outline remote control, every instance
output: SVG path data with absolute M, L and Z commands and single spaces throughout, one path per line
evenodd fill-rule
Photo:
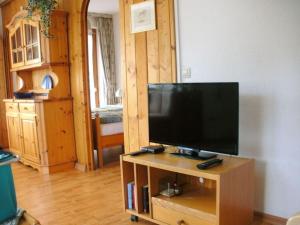
M 165 151 L 164 147 L 161 145 L 157 146 L 151 146 L 141 147 L 140 151 L 130 153 L 129 155 L 134 156 L 136 156 L 147 153 L 157 154 L 161 153 Z
M 197 168 L 203 170 L 210 168 L 211 168 L 220 164 L 223 162 L 223 159 L 213 159 L 199 164 L 198 163 Z
M 148 151 L 146 152 L 151 153 L 156 154 L 161 153 L 165 151 L 165 149 L 163 145 L 154 145 L 150 146 L 145 146 L 140 148 L 141 151 Z
M 147 153 L 149 152 L 145 150 L 139 150 L 141 151 L 138 151 L 134 152 L 128 154 L 132 156 L 136 156 Z

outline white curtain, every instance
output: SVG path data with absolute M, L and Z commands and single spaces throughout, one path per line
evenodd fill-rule
M 107 103 L 108 105 L 112 105 L 117 104 L 117 100 L 115 95 L 116 89 L 116 74 L 115 53 L 114 38 L 113 23 L 113 19 L 109 17 L 98 17 L 97 20 L 97 24 L 99 35 L 99 40 L 101 51 L 103 66 L 106 85 L 106 97 Z

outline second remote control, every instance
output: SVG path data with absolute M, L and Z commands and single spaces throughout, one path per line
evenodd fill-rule
M 199 169 L 204 170 L 218 165 L 222 163 L 223 161 L 223 159 L 214 159 L 198 164 L 197 167 Z

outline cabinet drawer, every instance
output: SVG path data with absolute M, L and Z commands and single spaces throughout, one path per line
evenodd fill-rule
M 160 221 L 169 225 L 201 225 L 217 225 L 215 224 L 210 222 L 199 218 L 197 217 L 185 214 L 184 212 L 176 211 L 173 209 L 166 208 L 162 206 L 154 204 L 153 205 L 153 219 Z
M 20 112 L 23 113 L 35 113 L 36 109 L 35 111 L 35 104 L 33 103 L 21 103 L 19 104 Z
M 18 103 L 5 102 L 7 103 L 5 103 L 6 107 L 6 112 L 16 112 L 16 114 L 19 110 L 18 109 Z

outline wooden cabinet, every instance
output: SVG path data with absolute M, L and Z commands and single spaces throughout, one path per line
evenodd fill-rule
M 121 157 L 121 172 L 124 202 L 124 208 L 126 212 L 157 224 L 170 225 L 201 225 L 242 225 L 251 224 L 253 220 L 254 198 L 254 160 L 243 158 L 224 156 L 217 156 L 223 159 L 223 164 L 219 166 L 205 170 L 198 170 L 197 165 L 202 161 L 175 156 L 169 153 L 174 152 L 175 148 L 169 147 L 164 153 L 158 154 L 147 154 L 136 156 L 125 155 Z M 160 193 L 168 187 L 167 183 L 174 183 L 175 181 L 182 189 L 182 194 L 168 198 Z M 128 192 L 128 183 L 134 183 L 133 199 L 135 208 L 129 207 Z M 147 185 L 148 188 L 149 210 L 144 212 L 144 199 L 143 188 Z
M 9 38 L 10 47 L 9 49 L 11 61 L 11 71 L 18 71 L 60 64 L 68 64 L 67 45 L 67 13 L 62 11 L 54 11 L 51 16 L 52 22 L 50 29 L 50 33 L 54 37 L 46 37 L 41 33 L 40 26 L 40 19 L 39 15 L 35 15 L 30 19 L 26 18 L 27 12 L 26 10 L 22 10 L 14 16 L 10 23 L 6 26 L 9 32 Z
M 42 62 L 41 61 L 41 54 L 40 41 L 40 37 L 39 22 L 33 21 L 24 21 L 23 24 L 23 33 L 24 51 L 25 55 L 24 59 L 25 61 L 25 65 L 30 65 L 38 63 Z
M 25 114 L 21 113 L 20 116 L 20 124 L 22 136 L 20 138 L 22 150 L 22 157 L 26 159 L 35 163 L 40 163 L 40 156 L 38 142 L 37 126 L 36 119 L 36 115 L 34 114 Z
M 52 173 L 67 170 L 65 169 L 73 168 L 76 160 L 74 131 L 73 120 L 72 99 L 48 100 L 17 100 L 5 99 L 6 109 L 7 126 L 9 135 L 9 150 L 21 157 L 21 162 L 45 173 Z
M 11 28 L 9 33 L 10 41 L 10 50 L 11 62 L 12 68 L 21 67 L 19 66 L 24 66 L 24 57 L 23 38 L 22 25 L 21 21 L 20 21 L 16 23 L 14 27 Z
M 19 18 L 16 22 L 9 26 L 10 47 L 11 65 L 12 69 L 20 68 L 23 66 L 29 66 L 29 65 L 41 63 L 41 53 L 40 38 L 39 21 L 24 20 L 26 19 L 20 20 Z
M 22 156 L 22 152 L 20 144 L 20 129 L 19 116 L 17 112 L 17 111 L 15 112 L 7 112 L 6 115 L 7 128 L 9 141 L 10 151 L 17 155 Z
M 27 12 L 22 10 L 13 17 L 10 23 L 6 26 L 9 32 L 10 40 L 10 47 L 9 52 L 11 56 L 11 66 L 10 70 L 15 72 L 23 81 L 23 86 L 20 92 L 35 92 L 34 99 L 27 99 L 19 100 L 9 99 L 5 100 L 7 121 L 7 125 L 9 132 L 9 144 L 10 150 L 21 157 L 21 162 L 46 173 L 52 173 L 64 170 L 70 168 L 74 168 L 76 159 L 74 129 L 73 112 L 73 100 L 70 95 L 69 58 L 68 53 L 67 12 L 55 10 L 51 15 L 51 26 L 49 31 L 52 37 L 48 38 L 41 34 L 40 27 L 40 19 L 39 15 L 33 15 L 32 19 L 26 19 Z M 53 80 L 53 89 L 46 90 L 41 87 L 44 77 L 49 75 Z

